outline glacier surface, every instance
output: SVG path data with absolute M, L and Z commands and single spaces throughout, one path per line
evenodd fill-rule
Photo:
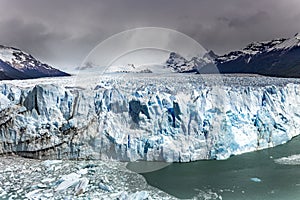
M 218 83 L 216 76 L 179 75 L 160 77 L 144 77 L 140 75 L 136 77 L 111 79 L 97 76 L 93 84 L 84 88 L 73 85 L 64 78 L 60 79 L 46 79 L 45 84 L 31 84 L 31 80 L 0 83 L 0 154 L 12 153 L 33 158 L 54 159 L 94 159 L 132 161 L 140 160 L 176 162 L 186 162 L 204 159 L 225 159 L 231 156 L 283 144 L 299 134 L 300 122 L 300 86 L 296 79 L 281 79 L 261 77 L 248 77 L 226 76 Z M 38 83 L 44 83 L 41 78 Z

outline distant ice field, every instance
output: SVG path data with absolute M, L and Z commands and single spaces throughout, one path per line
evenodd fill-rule
M 290 83 L 298 84 L 300 83 L 300 79 L 296 78 L 286 78 L 270 77 L 253 74 L 203 74 L 181 73 L 124 73 L 100 74 L 91 71 L 85 72 L 75 73 L 69 77 L 53 77 L 33 79 L 21 80 L 8 80 L 0 81 L 0 84 L 11 84 L 22 87 L 32 87 L 38 84 L 55 84 L 66 87 L 80 87 L 93 89 L 97 84 L 105 82 L 112 82 L 110 81 L 121 83 L 121 82 L 136 81 L 141 83 L 144 82 L 145 86 L 151 82 L 156 83 L 166 83 L 170 86 L 179 86 L 185 88 L 189 86 L 184 83 L 195 83 L 199 85 L 206 85 L 213 86 L 211 85 L 238 86 L 258 86 L 258 87 L 270 85 L 279 86 L 284 86 Z

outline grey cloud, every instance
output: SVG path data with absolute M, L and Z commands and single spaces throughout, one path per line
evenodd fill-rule
M 39 55 L 40 59 L 46 60 L 50 58 L 51 59 L 52 54 L 52 50 L 48 48 L 48 45 L 52 43 L 59 43 L 63 41 L 68 38 L 67 33 L 52 32 L 48 30 L 46 26 L 40 23 L 27 23 L 20 19 L 14 18 L 16 19 L 12 19 L 0 22 L 1 31 L 0 32 L 1 44 L 2 44 L 19 48 L 30 53 Z
M 254 14 L 249 16 L 237 16 L 230 18 L 229 18 L 225 16 L 223 17 L 219 17 L 218 19 L 221 23 L 225 23 L 226 24 L 231 28 L 238 28 L 251 26 L 256 25 L 262 23 L 267 20 L 268 20 L 270 16 L 269 16 L 267 12 L 261 11 L 259 11 Z
M 242 0 L 190 0 L 184 1 L 178 0 L 84 0 L 13 0 L 0 0 L 0 43 L 18 47 L 30 52 L 37 57 L 59 67 L 69 66 L 74 68 L 78 66 L 91 49 L 103 40 L 112 35 L 131 28 L 147 26 L 156 26 L 174 29 L 182 32 L 195 39 L 205 47 L 213 50 L 220 54 L 242 47 L 252 41 L 267 40 L 276 37 L 289 37 L 299 31 L 299 12 L 300 2 L 296 0 Z

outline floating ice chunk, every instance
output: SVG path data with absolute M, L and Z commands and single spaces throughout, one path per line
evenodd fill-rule
M 24 190 L 22 188 L 18 190 L 17 189 L 16 193 L 22 193 Z M 1 188 L 0 190 L 1 192 Z M 0 195 L 1 197 L 1 193 Z
M 251 181 L 256 182 L 257 182 L 257 183 L 262 181 L 262 180 L 256 177 L 252 178 L 250 178 Z
M 104 182 L 100 182 L 99 184 L 99 188 L 105 191 L 110 192 L 113 190 L 113 187 L 103 183 Z
M 102 183 L 109 183 L 109 181 L 107 177 L 105 176 L 103 176 L 101 180 Z
M 43 165 L 46 167 L 50 167 L 52 165 L 58 164 L 63 162 L 61 161 L 63 160 L 47 160 L 43 162 Z
M 74 180 L 66 180 L 60 183 L 55 190 L 56 191 L 61 191 L 65 190 L 70 187 L 78 183 L 79 182 L 78 178 L 76 181 L 76 179 Z
M 38 184 L 37 187 L 43 189 L 43 188 L 47 188 L 47 185 L 43 184 Z
M 116 199 L 123 200 L 127 200 L 128 198 L 128 192 L 124 191 L 117 193 L 112 196 L 118 196 L 118 198 Z
M 56 191 L 62 191 L 68 188 L 77 184 L 80 180 L 80 175 L 75 173 L 73 173 L 66 175 L 62 176 L 62 178 L 63 182 L 60 183 L 55 190 Z
M 195 196 L 194 195 L 193 199 L 211 199 L 218 200 L 216 199 L 222 200 L 222 196 L 217 194 L 218 193 L 213 192 L 209 190 L 205 191 L 195 188 L 195 192 L 196 191 L 200 192 Z M 226 190 L 220 190 L 220 192 L 224 192 L 225 191 L 229 192 L 232 190 L 228 189 L 224 189 Z
M 64 180 L 70 180 L 79 179 L 80 177 L 80 175 L 76 173 L 71 173 L 67 175 L 63 175 L 62 178 Z
M 0 187 L 0 197 L 5 196 L 7 193 L 5 190 Z
M 39 199 L 42 194 L 40 193 L 38 193 L 42 191 L 42 189 L 37 189 L 35 190 L 34 190 L 26 194 L 25 193 L 25 197 L 27 197 L 29 199 Z
M 152 199 L 148 192 L 149 191 L 139 191 L 132 193 L 130 193 L 126 191 L 121 191 L 119 192 L 113 193 L 108 196 L 104 196 L 107 198 L 111 199 L 128 200 L 141 200 Z
M 53 194 L 51 193 L 44 193 L 43 196 L 48 198 L 53 197 Z
M 143 200 L 148 199 L 149 195 L 147 191 L 140 191 L 136 192 L 128 196 L 128 200 Z
M 274 162 L 278 164 L 289 165 L 300 165 L 300 154 L 295 154 L 297 155 L 293 155 L 286 157 L 279 158 L 274 160 Z
M 79 182 L 75 187 L 75 194 L 78 195 L 79 195 L 85 192 L 87 188 L 89 181 L 87 178 L 82 178 Z
M 86 168 L 82 169 L 81 168 L 78 172 L 78 174 L 79 174 L 83 175 L 88 173 L 88 169 Z
M 43 183 L 49 183 L 55 181 L 55 178 L 46 178 L 41 181 Z

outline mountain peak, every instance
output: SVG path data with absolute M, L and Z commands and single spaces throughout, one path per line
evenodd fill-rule
M 70 75 L 66 73 L 56 69 L 44 63 L 43 63 L 36 59 L 31 55 L 19 49 L 2 45 L 0 45 L 0 68 L 2 72 L 7 78 L 5 79 L 17 79 L 38 78 L 42 77 L 61 76 L 67 76 Z
M 287 38 L 275 39 L 270 41 L 260 42 L 255 42 L 248 45 L 243 49 L 238 51 L 231 52 L 225 55 L 219 57 L 215 59 L 217 66 L 221 73 L 253 73 L 265 75 L 284 77 L 300 77 L 300 36 L 298 33 L 293 36 L 295 37 Z
M 209 56 L 214 59 L 218 58 L 220 56 L 218 55 L 212 50 L 211 50 L 206 54 Z
M 271 50 L 278 50 L 276 51 L 283 49 L 285 50 L 294 48 L 295 47 L 299 47 L 300 45 L 300 36 L 298 33 L 293 36 L 295 37 L 289 38 L 285 40 L 281 43 L 275 46 L 274 48 L 270 49 Z
M 296 33 L 294 37 L 295 38 L 298 40 L 300 40 L 300 36 L 299 33 Z
M 193 57 L 189 60 L 188 60 L 179 54 L 174 52 L 171 52 L 169 58 L 166 62 L 166 66 L 167 68 L 171 68 L 175 71 L 180 73 L 195 72 L 199 72 L 199 68 L 200 69 L 209 65 L 214 64 L 214 56 L 216 56 L 216 54 L 213 54 L 215 53 L 211 51 L 203 55 L 203 57 Z

